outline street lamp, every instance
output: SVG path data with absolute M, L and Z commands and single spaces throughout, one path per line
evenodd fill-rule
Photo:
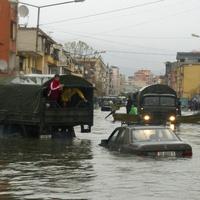
M 200 35 L 199 35 L 192 33 L 191 36 L 193 37 L 200 38 Z
M 84 2 L 86 0 L 71 0 L 73 1 L 61 2 L 62 3 L 49 4 L 41 6 L 39 6 L 27 3 L 21 2 L 20 1 L 17 3 L 24 5 L 25 5 L 36 8 L 38 9 L 37 14 L 37 20 L 36 35 L 36 53 L 38 50 L 38 36 L 40 21 L 40 9 L 48 7 L 51 7 L 65 4 L 72 3 Z M 10 0 L 8 1 L 12 1 L 14 0 Z

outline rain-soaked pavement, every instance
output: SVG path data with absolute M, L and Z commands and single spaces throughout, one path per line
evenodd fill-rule
M 129 155 L 120 154 L 116 152 L 111 152 L 98 145 L 101 139 L 107 138 L 114 128 L 121 124 L 112 122 L 112 116 L 105 120 L 104 117 L 109 113 L 95 110 L 95 124 L 91 133 L 79 133 L 79 128 L 76 130 L 77 138 L 72 141 L 66 141 L 62 139 L 14 139 L 0 139 L 0 199 L 4 200 L 15 199 L 21 200 L 26 199 L 86 199 L 105 200 L 109 199 L 120 200 L 124 199 L 149 200 L 200 200 L 200 194 L 200 125 L 194 125 L 190 124 L 180 126 L 179 136 L 193 146 L 193 157 L 190 159 L 174 159 L 164 158 L 160 159 L 146 158 Z

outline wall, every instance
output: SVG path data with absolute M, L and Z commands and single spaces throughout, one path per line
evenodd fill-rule
M 16 66 L 16 46 L 17 22 L 17 7 L 16 3 L 11 5 L 8 1 L 9 0 L 0 0 L 0 28 L 1 26 L 0 33 L 0 64 L 1 70 L 8 71 L 6 72 L 15 70 Z M 3 70 L 3 64 L 5 68 Z
M 36 30 L 31 30 L 27 29 L 25 30 L 23 29 L 19 29 L 18 32 L 18 39 L 17 41 L 18 51 L 30 51 L 35 52 L 36 50 Z
M 183 97 L 190 98 L 194 95 L 198 93 L 199 92 L 200 84 L 200 64 L 189 64 L 191 65 L 186 65 L 184 66 L 183 83 Z

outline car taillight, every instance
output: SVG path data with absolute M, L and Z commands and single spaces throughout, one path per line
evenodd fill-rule
M 191 157 L 192 155 L 192 150 L 187 150 L 183 151 L 183 152 L 182 156 L 187 157 Z

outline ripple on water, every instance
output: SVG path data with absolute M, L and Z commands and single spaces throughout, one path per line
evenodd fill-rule
M 199 170 L 200 163 L 199 159 L 200 153 L 200 134 L 198 125 L 181 125 L 179 135 L 184 140 L 191 144 L 193 148 L 194 156 L 190 159 L 154 159 L 122 154 L 115 152 L 111 152 L 104 148 L 99 146 L 100 140 L 107 138 L 114 128 L 120 125 L 119 123 L 112 123 L 112 116 L 106 120 L 104 119 L 108 112 L 95 111 L 95 125 L 92 129 L 92 133 L 83 134 L 79 133 L 79 128 L 76 129 L 78 139 L 70 141 L 52 140 L 30 140 L 20 139 L 0 140 L 0 199 L 83 199 L 93 199 L 97 200 L 108 199 L 113 199 L 115 200 L 128 199 L 153 200 L 190 199 L 194 200 L 199 198 L 200 179 Z

